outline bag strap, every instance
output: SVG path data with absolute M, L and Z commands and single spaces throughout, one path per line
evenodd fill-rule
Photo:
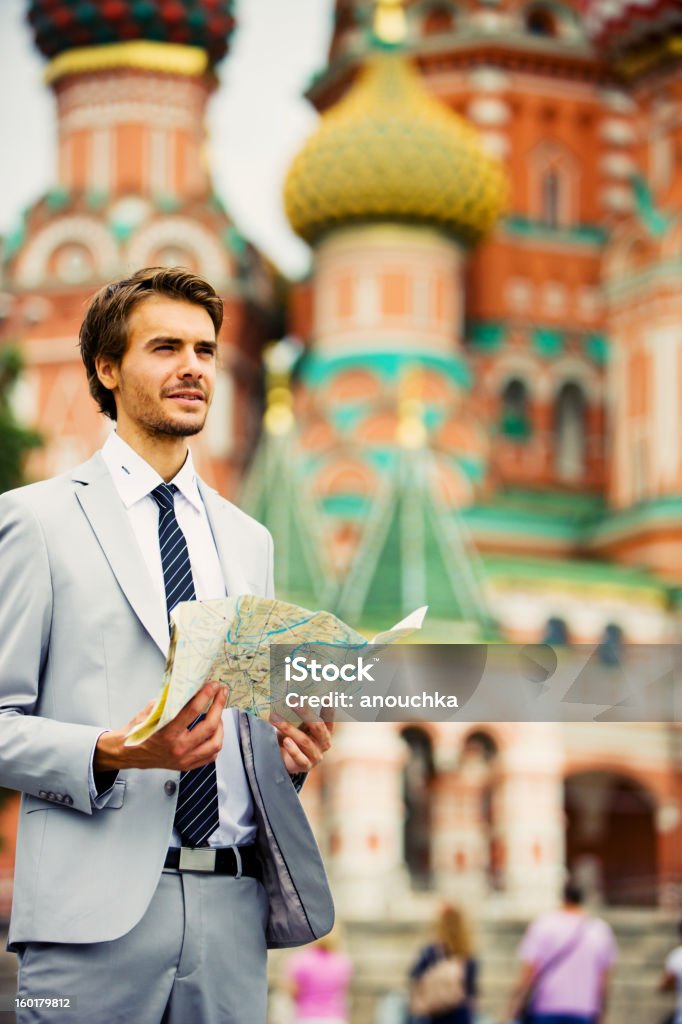
M 577 947 L 580 939 L 586 930 L 591 918 L 585 915 L 580 922 L 569 939 L 542 967 L 533 978 L 531 984 L 527 998 L 530 999 L 537 987 L 540 981 L 547 976 L 548 972 L 555 968 L 567 958 Z
M 434 954 L 435 958 L 431 966 L 444 960 L 453 959 L 463 962 L 463 958 L 457 954 L 450 953 L 444 943 L 435 943 L 433 946 Z

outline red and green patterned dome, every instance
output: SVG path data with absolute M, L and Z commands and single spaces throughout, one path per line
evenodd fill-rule
M 52 58 L 69 49 L 140 40 L 196 46 L 206 50 L 213 65 L 226 55 L 230 35 L 234 27 L 234 0 L 30 0 L 28 19 L 33 28 L 38 47 L 46 57 Z

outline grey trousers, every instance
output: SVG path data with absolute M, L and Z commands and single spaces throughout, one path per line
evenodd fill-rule
M 262 884 L 254 878 L 164 871 L 146 914 L 128 934 L 109 942 L 86 944 L 30 943 L 19 955 L 18 996 L 29 1001 L 38 997 L 71 997 L 76 1009 L 27 1007 L 17 1010 L 17 1024 L 242 1024 L 265 1024 L 267 997 L 265 929 L 269 904 Z

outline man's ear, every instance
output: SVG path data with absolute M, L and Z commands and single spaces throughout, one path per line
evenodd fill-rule
M 95 358 L 95 367 L 98 378 L 101 384 L 106 388 L 112 391 L 118 387 L 119 379 L 119 365 L 109 356 L 102 355 Z

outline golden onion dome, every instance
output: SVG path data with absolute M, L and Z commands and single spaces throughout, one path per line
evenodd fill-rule
M 374 52 L 347 96 L 322 116 L 319 126 L 292 163 L 285 182 L 284 197 L 286 213 L 295 232 L 311 243 L 331 228 L 351 222 L 397 220 L 434 224 L 454 233 L 461 241 L 472 243 L 492 229 L 507 200 L 507 179 L 501 164 L 483 151 L 474 128 L 428 93 L 419 74 L 400 52 Z

